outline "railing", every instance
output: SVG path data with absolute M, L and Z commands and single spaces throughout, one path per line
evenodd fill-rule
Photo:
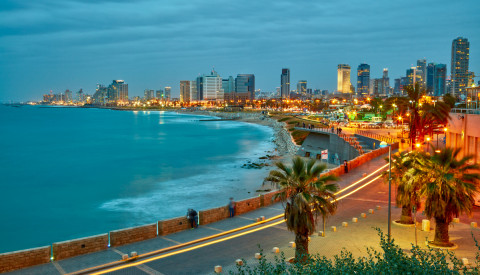
M 397 142 L 397 138 L 394 138 L 385 136 L 378 134 L 372 133 L 368 131 L 360 130 L 356 129 L 355 131 L 355 135 L 356 134 L 368 137 L 382 141 L 384 141 L 390 144 Z
M 474 109 L 458 108 L 454 108 L 449 112 L 455 113 L 472 114 L 480 114 L 480 109 Z
M 358 151 L 359 151 L 360 155 L 364 154 L 365 153 L 363 148 L 359 143 L 357 139 L 357 138 L 352 135 L 338 133 L 338 129 L 334 128 L 333 132 L 331 128 L 321 128 L 309 127 L 311 128 L 305 127 L 306 128 L 300 127 L 295 127 L 298 128 L 312 130 L 318 132 L 323 132 L 331 134 L 335 134 L 346 141 L 347 142 Z

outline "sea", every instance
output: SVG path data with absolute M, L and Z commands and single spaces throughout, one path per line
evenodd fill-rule
M 258 158 L 274 153 L 273 130 L 265 126 L 235 121 L 200 121 L 211 117 L 160 111 L 120 111 L 107 109 L 34 106 L 17 107 L 0 105 L 0 253 L 48 245 L 56 242 L 95 235 L 119 229 L 153 223 L 159 220 L 184 216 L 188 208 L 200 210 L 227 205 L 230 196 L 237 200 L 257 196 L 256 190 L 262 188 L 262 179 L 268 174 L 270 167 L 259 169 L 246 169 L 245 164 L 265 161 Z

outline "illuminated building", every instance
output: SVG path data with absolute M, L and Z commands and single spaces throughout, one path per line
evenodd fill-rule
M 357 96 L 365 96 L 369 94 L 370 86 L 370 65 L 366 64 L 360 64 L 357 69 Z
M 155 90 L 145 89 L 144 92 L 144 99 L 148 101 L 149 100 L 151 100 L 155 98 L 154 91 Z
M 341 93 L 350 93 L 351 91 L 350 71 L 351 69 L 349 65 L 345 64 L 339 64 L 338 67 L 337 71 L 338 75 L 337 80 L 337 91 Z
M 245 98 L 249 100 L 254 100 L 255 98 L 255 78 L 254 74 L 238 74 L 235 80 L 235 92 L 239 98 L 240 97 Z
M 181 81 L 180 82 L 180 102 L 189 102 L 191 97 L 190 93 L 191 89 L 190 87 L 191 83 L 192 82 L 187 80 L 183 80 Z
M 281 79 L 280 94 L 281 98 L 289 98 L 290 94 L 290 70 L 287 68 L 283 68 L 282 70 Z
M 417 60 L 417 73 L 421 75 L 421 79 L 420 86 L 421 88 L 425 89 L 426 85 L 426 59 L 421 59 Z
M 297 84 L 297 93 L 299 93 L 303 95 L 306 95 L 307 91 L 307 80 L 299 80 Z
M 170 101 L 171 99 L 171 87 L 165 87 L 164 90 L 164 96 L 167 101 Z
M 468 79 L 469 57 L 469 44 L 468 39 L 460 37 L 457 38 L 452 41 L 451 69 L 451 88 L 454 96 L 457 96 L 461 94 L 465 93 L 465 89 L 468 85 Z

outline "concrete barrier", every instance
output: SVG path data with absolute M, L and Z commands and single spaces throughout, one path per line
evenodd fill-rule
M 348 227 L 348 222 L 342 222 L 342 227 Z
M 377 210 L 381 210 L 381 206 L 377 205 L 376 208 Z
M 337 231 L 336 226 L 331 226 L 332 231 L 335 232 Z
M 101 234 L 99 235 L 60 242 L 54 243 L 53 242 L 52 247 L 53 254 L 52 256 L 54 260 L 60 260 L 77 256 L 94 252 L 96 252 L 108 249 L 108 234 Z
M 261 259 L 262 255 L 259 253 L 255 253 L 255 259 Z
M 477 222 L 471 222 L 471 224 L 470 224 L 472 228 L 477 228 Z
M 353 223 L 357 223 L 358 222 L 358 218 L 354 217 L 353 219 L 352 217 L 352 221 Z
M 217 274 L 222 272 L 222 266 L 218 265 L 214 267 L 214 272 L 217 273 Z
M 469 264 L 468 258 L 462 258 L 462 263 L 464 266 L 468 266 Z
M 374 209 L 369 209 L 369 213 L 372 214 L 374 214 Z
M 280 251 L 278 247 L 273 247 L 272 252 L 275 253 L 279 253 Z
M 368 217 L 367 216 L 366 213 L 361 213 L 361 217 L 364 218 Z
M 241 266 L 243 265 L 243 260 L 239 259 L 238 259 L 235 261 L 236 265 Z
M 319 236 L 324 237 L 325 237 L 325 232 L 323 231 L 319 231 L 318 234 Z
M 17 251 L 5 253 L 0 254 L 0 273 L 8 272 L 41 264 L 49 263 L 51 259 L 51 246 L 45 246 L 41 247 L 24 250 Z
M 157 237 L 157 224 L 151 224 L 147 225 L 112 231 L 110 233 L 110 246 L 114 247 L 150 239 Z
M 455 223 L 459 223 L 460 222 L 459 218 L 453 218 L 452 222 Z
M 289 247 L 295 248 L 296 246 L 295 242 L 291 241 L 293 242 L 289 242 Z

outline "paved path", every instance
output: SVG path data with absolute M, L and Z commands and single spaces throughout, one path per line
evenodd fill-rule
M 252 233 L 182 253 L 155 260 L 109 273 L 110 274 L 213 274 L 214 265 L 222 265 L 226 273 L 230 270 L 235 271 L 235 260 L 241 258 L 253 261 L 254 253 L 259 251 L 259 245 L 264 249 L 265 255 L 269 258 L 273 258 L 272 247 L 277 246 L 288 257 L 293 256 L 294 252 L 293 248 L 288 247 L 289 242 L 294 240 L 294 235 L 287 230 L 284 222 L 274 226 Z M 327 221 L 327 237 L 312 236 L 310 244 L 310 253 L 318 253 L 330 257 L 340 252 L 343 247 L 350 250 L 354 256 L 361 256 L 366 255 L 366 247 L 379 248 L 379 239 L 373 227 L 378 227 L 387 232 L 387 210 L 388 186 L 379 179 L 359 191 L 340 201 L 337 214 Z M 280 202 L 269 207 L 265 207 L 251 212 L 192 230 L 185 231 L 141 242 L 51 263 L 17 271 L 8 274 L 64 274 L 115 261 L 120 259 L 120 254 L 135 251 L 141 254 L 215 234 L 242 226 L 252 224 L 254 219 L 259 216 L 272 217 L 283 213 L 283 207 Z M 450 227 L 451 239 L 460 246 L 455 252 L 461 257 L 468 257 L 472 262 L 477 251 L 471 236 L 469 224 L 471 220 L 480 221 L 480 211 L 476 209 L 474 215 L 471 219 L 461 218 L 461 223 Z M 386 163 L 384 159 L 387 156 L 381 156 L 361 166 L 342 176 L 338 184 L 343 188 L 361 179 L 363 173 L 370 173 Z M 402 248 L 408 249 L 414 241 L 414 228 L 392 225 L 392 236 Z M 424 238 L 433 239 L 433 232 L 423 232 L 419 230 L 418 235 L 419 245 L 423 246 Z M 392 218 L 397 219 L 400 214 L 400 210 L 392 206 Z M 474 234 L 479 239 L 480 229 L 473 229 Z M 329 226 L 337 226 L 337 232 L 332 232 Z M 352 223 L 352 217 L 358 217 L 358 223 Z M 357 185 L 362 185 L 374 178 L 374 176 Z M 360 213 L 367 213 L 367 218 L 361 218 Z M 348 222 L 348 227 L 341 226 L 344 221 Z M 374 209 L 375 213 L 369 214 L 368 209 Z M 318 229 L 321 230 L 322 224 L 320 219 Z M 375 206 L 381 206 L 378 211 Z M 347 193 L 358 187 L 350 189 Z M 418 220 L 423 218 L 420 214 Z M 245 232 L 249 229 L 240 232 Z

